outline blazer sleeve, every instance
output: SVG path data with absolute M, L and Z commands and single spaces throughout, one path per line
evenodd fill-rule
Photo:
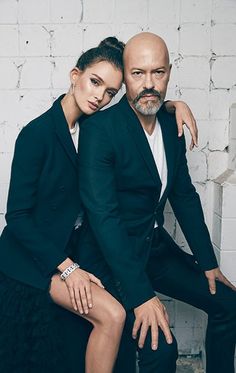
M 12 235 L 28 252 L 38 266 L 44 276 L 48 277 L 56 268 L 59 264 L 65 260 L 67 256 L 63 253 L 47 238 L 41 233 L 34 222 L 32 214 L 37 202 L 37 197 L 39 180 L 46 155 L 45 148 L 45 142 L 41 133 L 36 129 L 34 125 L 27 125 L 20 133 L 16 142 L 11 171 L 11 177 L 8 197 L 6 219 L 8 229 Z
M 191 181 L 188 169 L 186 155 L 186 145 L 184 135 L 177 141 L 180 141 L 180 154 L 179 163 L 177 166 L 177 170 L 174 182 L 168 198 L 172 207 L 176 217 L 191 249 L 196 259 L 202 270 L 209 270 L 218 267 L 217 261 L 214 253 L 208 229 L 205 223 L 200 199 Z
M 91 119 L 85 122 L 80 128 L 79 151 L 79 172 L 80 194 L 92 229 L 105 259 L 112 271 L 116 282 L 119 284 L 121 299 L 126 309 L 130 309 L 134 308 L 155 296 L 153 289 L 144 269 L 144 265 L 134 253 L 131 240 L 129 239 L 126 228 L 119 214 L 119 204 L 116 191 L 114 164 L 115 160 L 110 138 L 103 126 Z

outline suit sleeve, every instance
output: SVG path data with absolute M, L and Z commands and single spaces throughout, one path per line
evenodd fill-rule
M 8 197 L 6 219 L 8 229 L 18 242 L 21 243 L 32 257 L 44 276 L 48 277 L 57 266 L 66 259 L 66 255 L 60 252 L 60 250 L 42 234 L 37 227 L 33 219 L 32 213 L 37 203 L 38 186 L 41 172 L 45 158 L 45 148 L 43 139 L 39 132 L 33 126 L 27 125 L 20 133 L 16 142 L 11 172 L 11 177 Z
M 186 155 L 186 146 L 184 136 L 179 139 L 180 142 L 181 152 L 174 183 L 171 192 L 168 197 L 176 217 L 191 249 L 202 270 L 209 270 L 218 267 L 217 261 L 214 253 L 208 229 L 205 223 L 200 199 L 191 181 L 188 169 Z
M 92 229 L 106 261 L 111 269 L 115 279 L 119 284 L 122 301 L 126 309 L 134 308 L 155 296 L 154 292 L 144 269 L 144 265 L 134 253 L 132 249 L 132 244 L 128 237 L 127 232 L 119 213 L 119 205 L 116 191 L 116 187 L 114 165 L 115 160 L 109 136 L 103 126 L 91 119 L 85 122 L 80 128 L 79 154 L 80 194 Z

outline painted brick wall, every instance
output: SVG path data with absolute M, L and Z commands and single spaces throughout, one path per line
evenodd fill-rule
M 150 30 L 162 36 L 168 44 L 173 65 L 172 76 L 167 97 L 182 99 L 188 102 L 194 113 L 198 123 L 200 139 L 199 148 L 188 154 L 189 165 L 192 178 L 201 197 L 209 227 L 212 228 L 212 202 L 209 181 L 214 179 L 227 169 L 228 157 L 227 147 L 229 143 L 228 130 L 230 105 L 236 101 L 236 0 L 46 0 L 42 1 L 32 0 L 0 0 L 0 231 L 3 228 L 10 168 L 15 138 L 22 127 L 31 119 L 46 110 L 58 94 L 66 91 L 69 85 L 68 74 L 82 50 L 95 46 L 104 36 L 115 35 L 125 41 L 137 32 Z M 167 299 L 166 301 L 171 312 L 172 324 L 180 341 L 180 353 L 199 353 L 202 342 L 202 315 L 191 308 Z M 167 226 L 179 244 L 186 249 L 185 241 L 173 216 L 171 210 L 166 208 Z

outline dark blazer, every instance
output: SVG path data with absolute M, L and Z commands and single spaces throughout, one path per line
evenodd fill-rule
M 36 287 L 44 289 L 48 285 L 51 275 L 59 264 L 67 258 L 67 244 L 80 208 L 80 201 L 78 195 L 78 159 L 61 105 L 62 95 L 47 112 L 35 119 L 22 129 L 17 139 L 12 166 L 6 218 L 7 224 L 0 238 L 0 271 L 13 278 Z
M 163 209 L 168 198 L 185 236 L 196 259 L 203 270 L 211 269 L 218 266 L 215 257 L 207 228 L 205 224 L 200 201 L 189 175 L 185 154 L 186 150 L 184 137 L 178 138 L 177 133 L 177 127 L 174 116 L 167 113 L 164 108 L 160 109 L 157 116 L 161 126 L 167 161 L 168 173 L 167 187 L 160 201 L 161 181 L 147 140 L 139 120 L 124 96 L 118 104 L 85 120 L 80 129 L 79 152 L 80 193 L 89 223 L 81 236 L 80 255 L 82 263 L 91 262 L 98 263 L 102 261 L 104 257 L 120 291 L 122 301 L 127 309 L 136 307 L 155 295 L 145 269 L 149 256 L 155 221 L 156 220 L 164 240 L 172 240 L 163 227 Z

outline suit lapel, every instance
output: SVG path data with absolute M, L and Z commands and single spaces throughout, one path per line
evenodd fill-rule
M 60 96 L 54 103 L 52 109 L 52 114 L 55 127 L 55 131 L 58 139 L 62 146 L 65 152 L 73 164 L 76 169 L 77 167 L 77 161 L 78 156 L 75 149 L 69 130 L 68 126 L 61 104 L 61 100 L 64 96 Z
M 168 192 L 168 189 L 170 185 L 173 174 L 175 162 L 176 135 L 177 137 L 176 128 L 178 127 L 174 127 L 171 123 L 168 122 L 172 119 L 168 118 L 169 115 L 164 111 L 166 110 L 162 107 L 157 113 L 157 117 L 161 127 L 164 146 L 166 158 L 167 166 L 167 185 L 159 203 L 163 200 L 164 200 Z
M 147 139 L 143 129 L 138 118 L 135 113 L 130 106 L 125 96 L 121 100 L 121 106 L 123 111 L 125 111 L 126 120 L 127 126 L 131 139 L 135 142 L 136 146 L 142 157 L 155 183 L 161 191 L 161 182 L 157 168 Z

